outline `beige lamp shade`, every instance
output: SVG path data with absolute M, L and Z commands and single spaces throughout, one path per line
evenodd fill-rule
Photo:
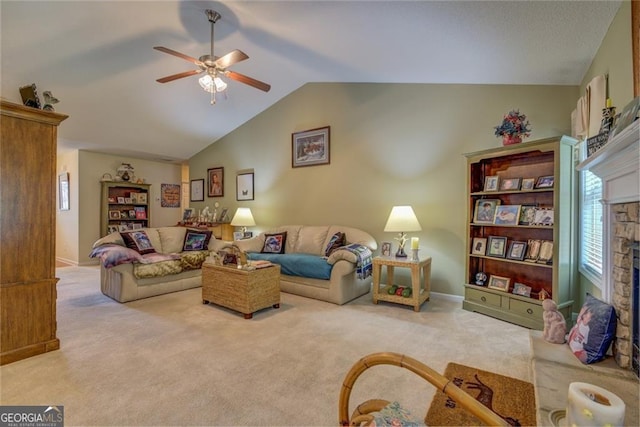
M 233 226 L 247 227 L 248 226 L 255 226 L 256 224 L 252 215 L 250 208 L 244 208 L 240 207 L 242 208 L 238 208 L 230 224 Z
M 385 232 L 398 232 L 421 231 L 421 227 L 411 206 L 394 206 L 390 214 L 384 229 Z

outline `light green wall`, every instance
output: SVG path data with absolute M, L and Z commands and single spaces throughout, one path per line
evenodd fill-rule
M 190 179 L 206 178 L 207 168 L 225 167 L 224 198 L 206 198 L 204 203 L 191 203 L 197 210 L 218 201 L 233 213 L 238 206 L 250 207 L 257 223 L 253 232 L 284 224 L 338 224 L 363 228 L 379 241 L 393 241 L 395 234 L 382 232 L 392 205 L 411 204 L 424 230 L 409 235 L 420 237 L 421 255 L 433 257 L 432 289 L 437 292 L 462 295 L 464 279 L 466 163 L 462 153 L 500 146 L 502 141 L 493 135 L 493 128 L 511 108 L 519 108 L 531 121 L 533 132 L 530 140 L 570 133 L 570 115 L 579 93 L 577 86 L 436 85 L 420 84 L 356 84 L 324 83 L 306 85 L 190 159 Z M 291 168 L 291 133 L 331 125 L 331 161 L 329 165 L 298 168 Z M 253 169 L 255 173 L 255 201 L 242 202 L 235 201 L 235 178 L 237 171 Z M 401 269 L 398 281 L 408 283 L 408 276 Z
M 592 63 L 581 84 L 580 93 L 584 93 L 586 86 L 596 75 L 609 74 L 609 95 L 618 112 L 633 99 L 633 75 L 632 52 L 631 21 L 631 5 L 630 1 L 624 1 L 621 5 Z M 588 293 L 601 298 L 601 290 L 581 274 L 579 278 L 580 286 L 579 292 L 574 297 L 578 303 L 573 306 L 580 308 L 584 302 L 584 297 Z

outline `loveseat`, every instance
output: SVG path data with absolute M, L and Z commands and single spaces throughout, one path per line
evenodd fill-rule
M 208 231 L 190 229 L 183 227 L 161 227 L 136 230 L 124 233 L 114 232 L 96 241 L 90 256 L 101 259 L 101 292 L 119 302 L 125 302 L 201 286 L 201 266 L 211 251 L 218 251 L 231 243 L 215 239 Z
M 330 225 L 317 226 L 297 225 L 285 225 L 263 232 L 253 238 L 234 241 L 235 245 L 248 256 L 249 260 L 268 260 L 281 266 L 280 287 L 281 291 L 342 305 L 370 291 L 371 283 L 371 252 L 377 250 L 377 243 L 371 235 L 362 230 L 346 226 Z

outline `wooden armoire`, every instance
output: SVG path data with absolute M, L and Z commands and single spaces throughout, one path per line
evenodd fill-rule
M 60 343 L 56 335 L 56 295 L 55 258 L 57 169 L 56 162 L 57 127 L 67 116 L 0 100 L 0 334 L 0 365 L 6 364 L 49 351 L 59 349 Z

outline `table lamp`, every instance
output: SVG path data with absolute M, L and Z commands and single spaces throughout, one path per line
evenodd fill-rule
M 385 232 L 398 232 L 400 236 L 395 239 L 400 243 L 395 257 L 408 257 L 404 250 L 404 246 L 407 239 L 405 231 L 421 231 L 421 227 L 411 206 L 394 206 L 390 214 L 384 229 Z M 417 250 L 418 241 L 416 237 L 412 241 L 412 245 L 415 245 Z
M 250 208 L 241 208 L 243 207 L 237 209 L 231 222 L 230 225 L 237 226 L 241 227 L 242 232 L 244 237 L 246 232 L 247 226 L 255 226 L 256 224 L 252 215 Z

